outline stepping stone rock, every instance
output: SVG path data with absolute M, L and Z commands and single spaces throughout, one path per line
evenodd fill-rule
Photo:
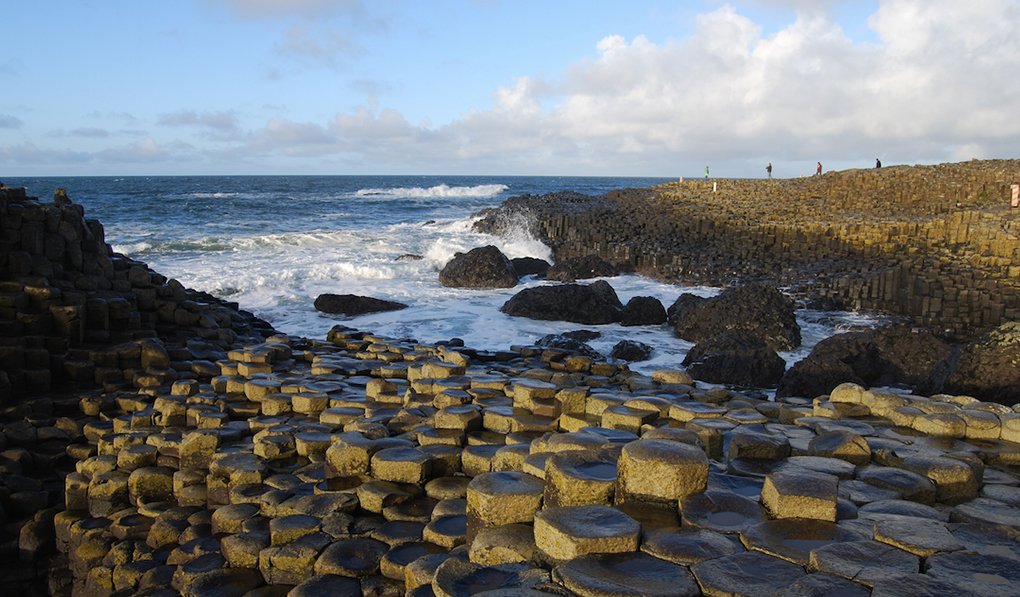
M 537 551 L 533 526 L 522 524 L 510 524 L 484 528 L 479 532 L 470 546 L 469 552 L 470 562 L 484 566 L 492 566 L 509 563 L 519 563 L 531 561 Z
M 870 540 L 829 544 L 811 551 L 809 565 L 809 570 L 829 573 L 873 587 L 879 582 L 907 574 L 920 572 L 920 557 L 893 546 Z
M 1020 596 L 1020 566 L 1015 559 L 992 554 L 982 554 L 971 552 L 934 554 L 925 561 L 925 574 L 937 579 L 956 583 L 966 587 L 975 594 L 993 596 Z
M 370 576 L 379 572 L 380 564 L 383 557 L 389 550 L 389 546 L 379 541 L 368 538 L 353 538 L 335 542 L 324 549 L 315 562 L 314 567 L 315 574 L 324 575 L 337 575 L 356 578 Z
M 897 577 L 877 582 L 871 593 L 872 597 L 929 597 L 964 596 L 964 595 L 977 597 L 980 593 L 968 591 L 965 584 L 959 584 L 955 582 L 935 578 L 926 574 L 917 573 Z
M 865 586 L 840 577 L 824 573 L 815 573 L 806 576 L 781 590 L 771 593 L 775 597 L 870 597 L 871 591 Z
M 536 512 L 540 509 L 545 488 L 541 480 L 525 473 L 508 471 L 480 474 L 469 483 L 467 490 L 467 512 L 468 520 L 467 539 L 469 544 L 481 528 L 508 524 L 533 522 Z
M 903 469 L 891 467 L 872 466 L 861 469 L 858 473 L 857 479 L 875 486 L 895 491 L 902 495 L 904 499 L 924 504 L 931 505 L 935 503 L 937 492 L 937 486 L 928 478 L 918 473 Z
M 689 566 L 700 562 L 728 556 L 743 551 L 743 546 L 722 534 L 706 529 L 694 529 L 675 527 L 669 527 L 645 531 L 640 550 L 653 556 L 676 564 Z
M 832 522 L 836 522 L 838 479 L 834 476 L 805 470 L 799 471 L 790 467 L 784 471 L 773 473 L 766 476 L 761 496 L 762 504 L 774 518 L 807 518 Z
M 861 435 L 844 430 L 835 430 L 821 433 L 810 440 L 808 451 L 810 455 L 843 460 L 857 466 L 865 466 L 871 462 L 871 450 L 866 440 Z
M 714 531 L 718 533 L 738 533 L 767 519 L 765 513 L 757 501 L 729 491 L 710 490 L 703 493 L 687 496 L 680 501 L 680 508 L 683 526 Z
M 607 597 L 611 595 L 621 597 L 695 597 L 702 592 L 688 568 L 664 561 L 641 552 L 629 552 L 613 554 L 592 554 L 581 556 L 553 569 L 553 579 L 582 597 Z
M 954 522 L 973 523 L 982 523 L 1002 525 L 1020 529 L 1020 508 L 986 498 L 977 498 L 957 506 L 951 511 L 950 520 Z
M 546 508 L 535 514 L 534 533 L 536 546 L 554 561 L 566 561 L 589 553 L 616 553 L 637 551 L 642 526 L 632 518 L 615 509 L 600 505 Z
M 662 502 L 673 502 L 687 495 L 703 492 L 706 488 L 709 470 L 709 461 L 704 451 L 698 447 L 673 441 L 652 439 L 634 441 L 624 446 L 617 464 L 618 484 L 615 500 L 619 503 L 629 498 Z
M 532 588 L 549 580 L 549 575 L 546 571 L 521 564 L 504 564 L 496 566 L 484 567 L 456 558 L 451 558 L 438 566 L 432 585 L 436 597 L 468 597 L 479 593 L 498 589 L 521 588 Z
M 940 502 L 959 502 L 971 499 L 977 496 L 980 484 L 973 468 L 964 461 L 958 459 L 938 456 L 911 456 L 904 459 L 902 468 L 917 473 L 926 477 L 936 484 L 936 499 Z
M 554 454 L 546 459 L 544 503 L 546 507 L 569 506 L 577 506 L 593 504 L 612 505 L 617 477 L 617 464 L 600 457 L 595 451 L 570 450 Z
M 928 519 L 910 518 L 893 519 L 876 521 L 874 528 L 874 540 L 888 544 L 922 557 L 927 557 L 940 552 L 961 550 L 966 547 L 952 535 L 944 523 Z
M 181 595 L 185 597 L 240 597 L 266 583 L 260 573 L 256 570 L 241 568 L 217 569 L 200 575 L 183 588 Z
M 1020 530 L 1008 526 L 984 524 L 955 524 L 950 529 L 955 538 L 960 541 L 970 550 L 998 555 L 1020 561 Z
M 768 597 L 805 577 L 806 573 L 802 567 L 779 558 L 756 551 L 748 551 L 695 564 L 690 568 L 705 595 L 712 597 L 727 597 L 731 596 L 752 597 Z
M 802 566 L 807 565 L 810 559 L 810 552 L 823 546 L 840 542 L 869 539 L 866 535 L 851 528 L 824 521 L 800 518 L 788 518 L 762 522 L 741 533 L 741 541 L 750 550 L 755 550 L 784 559 Z

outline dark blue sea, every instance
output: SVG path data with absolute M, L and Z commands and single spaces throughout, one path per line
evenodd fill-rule
M 528 278 L 517 289 L 485 290 L 445 288 L 438 283 L 438 271 L 458 252 L 495 244 L 509 257 L 536 257 L 551 260 L 550 249 L 529 235 L 523 222 L 503 238 L 472 232 L 473 214 L 513 196 L 570 190 L 595 195 L 626 187 L 647 187 L 673 179 L 652 178 L 432 176 L 179 176 L 175 177 L 49 177 L 3 178 L 4 185 L 27 187 L 29 194 L 49 201 L 55 188 L 65 188 L 71 199 L 85 207 L 86 216 L 104 223 L 107 242 L 118 252 L 148 263 L 153 269 L 186 285 L 235 302 L 271 323 L 278 331 L 321 339 L 336 322 L 387 336 L 410 337 L 427 343 L 459 336 L 472 348 L 495 350 L 533 341 L 547 334 L 577 329 L 576 324 L 533 321 L 505 316 L 497 309 L 521 288 L 546 283 Z M 646 371 L 678 365 L 691 344 L 674 338 L 666 326 L 642 328 L 594 325 L 604 336 L 590 344 L 607 354 L 613 345 L 626 337 L 655 346 L 653 360 L 631 368 Z M 356 294 L 407 303 L 410 309 L 351 318 L 315 312 L 312 301 L 321 293 Z M 869 318 L 852 313 L 834 317 L 803 310 L 804 347 L 785 356 L 790 364 L 806 355 L 812 344 L 842 328 L 869 324 Z M 702 287 L 682 288 L 635 276 L 608 279 L 624 303 L 634 296 L 656 296 L 668 307 L 682 291 L 710 296 L 719 290 Z M 421 260 L 397 260 L 407 254 L 422 256 Z

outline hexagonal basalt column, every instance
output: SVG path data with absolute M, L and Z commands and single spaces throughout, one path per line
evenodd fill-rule
M 603 505 L 588 505 L 586 506 L 545 508 L 535 515 L 534 533 L 537 547 L 554 561 L 565 561 L 590 553 L 616 553 L 637 551 L 642 527 L 637 521 L 618 510 Z
M 773 473 L 766 476 L 761 495 L 761 502 L 774 518 L 807 518 L 835 522 L 836 516 L 838 478 L 832 475 L 805 470 L 801 471 L 792 468 L 785 471 Z
M 674 502 L 687 495 L 703 492 L 707 486 L 709 462 L 704 451 L 694 446 L 669 440 L 644 439 L 628 443 L 623 449 L 617 464 L 618 483 L 615 499 L 617 503 L 630 499 L 660 502 Z
M 467 487 L 467 508 L 468 522 L 466 539 L 469 544 L 481 528 L 508 524 L 533 522 L 536 511 L 540 509 L 545 488 L 543 481 L 526 473 L 507 471 L 477 475 Z

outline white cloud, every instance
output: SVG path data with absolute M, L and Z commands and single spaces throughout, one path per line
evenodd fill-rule
M 375 170 L 600 174 L 671 174 L 686 164 L 755 163 L 754 171 L 732 175 L 761 175 L 760 161 L 868 163 L 879 155 L 886 164 L 1013 156 L 1020 141 L 1020 123 L 1014 114 L 1020 102 L 1020 46 L 1011 39 L 1020 28 L 1020 4 L 1015 0 L 883 0 L 868 22 L 876 33 L 875 42 L 853 42 L 824 9 L 835 3 L 794 0 L 761 0 L 796 10 L 798 20 L 771 35 L 728 4 L 697 17 L 693 35 L 657 44 L 644 37 L 607 36 L 592 42 L 593 56 L 566 66 L 557 76 L 523 75 L 492 91 L 492 105 L 473 107 L 448 123 L 410 122 L 397 108 L 375 105 L 374 92 L 367 105 L 314 121 L 303 115 L 276 116 L 253 130 L 244 130 L 234 111 L 173 113 L 159 119 L 164 126 L 191 126 L 221 135 L 215 150 L 157 144 L 152 138 L 98 155 L 104 159 L 170 161 L 208 156 L 248 163 L 294 163 L 371 166 Z M 340 41 L 332 47 L 293 28 L 294 51 L 329 59 L 344 50 Z M 234 0 L 234 9 L 249 15 L 283 10 L 283 3 Z M 354 7 L 353 3 L 298 2 L 290 14 Z M 352 84 L 374 91 L 376 82 L 361 80 Z M 0 160 L 16 151 L 5 145 Z

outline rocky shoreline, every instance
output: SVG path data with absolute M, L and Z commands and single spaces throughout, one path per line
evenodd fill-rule
M 0 554 L 0 591 L 26 595 L 412 595 L 564 596 L 575 595 L 1020 595 L 1020 414 L 1015 407 L 953 394 L 907 396 L 844 383 L 822 396 L 789 396 L 772 401 L 695 381 L 683 370 L 662 370 L 646 376 L 570 349 L 517 345 L 498 352 L 475 351 L 455 340 L 429 345 L 336 326 L 324 342 L 280 334 L 235 306 L 185 288 L 110 250 L 102 240 L 102 228 L 59 193 L 54 204 L 39 203 L 12 189 L 1 189 L 4 251 L 2 362 L 8 385 L 0 398 L 0 503 L 4 525 Z

